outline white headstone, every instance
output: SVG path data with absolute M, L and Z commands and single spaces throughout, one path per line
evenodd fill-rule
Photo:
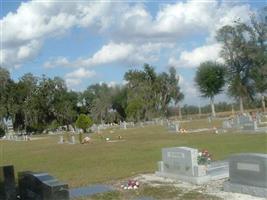
M 61 136 L 63 135 L 59 136 L 59 142 L 57 143 L 62 144 L 64 143 L 64 141 L 63 136 Z
M 72 135 L 70 139 L 70 143 L 73 144 L 75 144 L 75 136 Z

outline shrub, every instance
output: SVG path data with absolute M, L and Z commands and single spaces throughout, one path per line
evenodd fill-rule
M 93 124 L 93 120 L 88 116 L 84 114 L 80 114 L 77 120 L 76 121 L 76 125 L 77 127 L 82 129 L 84 132 L 85 133 L 87 128 L 91 127 Z

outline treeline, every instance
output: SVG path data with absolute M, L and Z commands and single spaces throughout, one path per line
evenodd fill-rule
M 169 104 L 176 104 L 183 99 L 183 95 L 180 91 L 178 84 L 179 80 L 175 68 L 170 68 L 168 72 L 156 73 L 153 67 L 145 64 L 142 70 L 129 70 L 124 77 L 128 84 L 121 86 L 109 87 L 106 83 L 90 85 L 85 91 L 81 92 L 69 91 L 64 80 L 59 77 L 50 78 L 45 76 L 37 77 L 30 73 L 23 75 L 17 82 L 11 79 L 9 71 L 0 67 L 0 120 L 2 127 L 4 124 L 4 120 L 12 119 L 15 130 L 25 130 L 28 132 L 40 132 L 48 128 L 52 129 L 62 125 L 74 124 L 79 114 L 83 114 L 90 115 L 95 123 L 104 123 L 117 122 L 125 120 L 131 120 L 135 121 L 144 120 L 149 120 L 155 117 L 166 116 Z
M 204 116 L 211 115 L 212 112 L 211 107 L 210 105 L 198 106 L 192 105 L 188 105 L 186 104 L 181 107 L 182 108 L 170 106 L 168 109 L 168 115 L 169 117 L 174 116 L 179 116 L 180 112 L 181 114 L 182 118 L 187 118 L 191 116 L 192 115 L 196 115 L 196 117 L 199 117 L 199 113 L 200 114 Z M 239 105 L 236 101 L 235 103 L 220 102 L 213 105 L 216 107 L 216 112 L 232 112 L 232 110 L 236 113 L 237 113 L 241 110 L 239 110 Z M 261 102 L 260 100 L 256 100 L 252 102 L 247 102 L 244 104 L 244 108 L 247 109 L 259 109 L 261 106 Z

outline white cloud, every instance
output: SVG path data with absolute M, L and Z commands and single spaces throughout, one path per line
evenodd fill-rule
M 173 4 L 162 4 L 162 6 L 154 18 L 152 16 L 146 9 L 145 6 L 139 4 L 128 8 L 120 17 L 120 19 L 117 24 L 115 24 L 116 29 L 114 31 L 118 39 L 122 39 L 141 40 L 157 41 L 168 40 L 166 41 L 173 40 L 172 41 L 183 38 L 187 38 L 191 35 L 196 33 L 195 31 L 203 31 L 207 32 L 211 25 L 212 16 L 214 15 L 218 5 L 217 1 L 202 2 L 196 1 L 188 1 L 186 2 L 180 2 Z
M 107 85 L 109 86 L 107 87 L 113 88 L 118 85 L 116 82 L 117 81 L 110 81 Z
M 51 59 L 50 60 L 45 62 L 44 65 L 45 68 L 52 68 L 58 66 L 69 66 L 69 62 L 67 58 L 63 57 L 57 57 L 59 58 Z
M 68 78 L 91 78 L 95 76 L 96 75 L 95 71 L 85 70 L 84 68 L 80 68 L 72 72 L 66 74 L 65 77 Z
M 198 97 L 199 95 L 199 94 L 196 87 L 195 88 L 194 80 L 185 79 L 185 77 L 183 77 L 180 73 L 179 76 L 179 85 L 181 88 L 181 93 L 182 91 L 185 95 L 185 97 L 194 98 L 194 97 Z
M 93 66 L 101 64 L 113 63 L 115 61 L 119 61 L 124 60 L 124 59 L 129 57 L 134 51 L 134 46 L 131 44 L 119 43 L 121 44 L 112 43 L 108 43 L 110 44 L 105 45 L 97 52 L 90 58 L 86 60 L 80 61 L 82 62 L 86 65 L 91 66 Z
M 196 48 L 191 51 L 182 51 L 180 54 L 179 58 L 177 60 L 175 57 L 171 57 L 168 62 L 169 65 L 177 67 L 177 68 L 182 67 L 187 68 L 191 68 L 198 67 L 202 62 L 209 61 L 209 60 L 218 62 L 222 63 L 223 62 L 219 55 L 221 49 L 221 45 L 217 43 L 214 44 L 201 46 Z
M 142 64 L 146 62 L 156 62 L 159 57 L 160 52 L 161 48 L 166 47 L 164 48 L 169 48 L 173 46 L 172 44 L 156 43 L 147 43 L 139 45 L 132 43 L 117 43 L 111 42 L 105 45 L 93 55 L 88 58 L 79 58 L 73 61 L 69 61 L 67 58 L 61 57 L 47 61 L 43 66 L 48 68 L 60 66 L 71 67 L 90 67 L 107 64 L 117 63 L 124 64 L 128 66 L 138 64 Z
M 214 35 L 217 29 L 226 24 L 230 23 L 237 18 L 248 20 L 248 12 L 252 9 L 247 5 L 229 5 L 229 3 L 219 3 L 215 0 L 207 1 L 203 1 L 191 0 L 193 1 L 179 2 L 172 4 L 162 4 L 154 18 L 143 3 L 129 3 L 105 1 L 75 1 L 69 2 L 55 1 L 30 1 L 21 3 L 21 4 L 15 13 L 9 13 L 1 19 L 3 31 L 3 36 L 1 40 L 3 47 L 1 51 L 1 64 L 7 67 L 12 67 L 33 59 L 37 56 L 46 38 L 50 37 L 60 37 L 72 28 L 77 27 L 85 28 L 98 34 L 105 34 L 111 42 L 105 45 L 91 57 L 86 59 L 81 58 L 76 60 L 77 64 L 82 63 L 84 67 L 87 65 L 92 66 L 116 62 L 123 62 L 128 55 L 127 61 L 138 63 L 146 58 L 142 54 L 145 52 L 149 59 L 156 60 L 155 54 L 151 56 L 148 52 L 155 52 L 149 49 L 155 47 L 155 43 L 166 44 L 192 38 L 192 35 L 206 34 L 209 40 L 214 40 Z M 76 64 L 63 58 L 60 62 L 57 58 L 54 63 L 57 65 L 72 66 Z M 53 63 L 46 62 L 45 67 L 51 67 Z M 167 46 L 162 45 L 157 48 L 164 48 Z M 140 46 L 147 49 L 136 48 Z M 129 56 L 132 52 L 134 56 Z
M 81 84 L 83 79 L 95 77 L 93 76 L 96 76 L 96 72 L 94 71 L 87 70 L 83 68 L 80 68 L 72 72 L 66 74 L 65 77 L 66 83 L 69 88 L 74 88 L 74 87 L 79 85 Z
M 63 35 L 73 27 L 84 27 L 99 30 L 104 30 L 107 26 L 108 22 L 110 19 L 107 14 L 113 10 L 111 2 L 102 1 L 98 2 L 75 1 L 71 2 L 53 1 L 31 1 L 27 2 L 22 2 L 21 4 L 15 12 L 10 12 L 0 20 L 2 30 L 1 45 L 2 43 L 1 58 L 1 65 L 11 68 L 15 65 L 21 64 L 37 56 L 44 40 L 49 37 L 58 37 Z M 34 45 L 35 48 L 30 47 Z
M 66 79 L 65 79 L 67 86 L 67 87 L 72 89 L 76 86 L 80 85 L 82 81 L 79 79 L 68 78 Z

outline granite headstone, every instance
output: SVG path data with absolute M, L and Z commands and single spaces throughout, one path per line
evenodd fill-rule
M 1 166 L 0 169 L 0 199 L 3 200 L 14 200 L 18 199 L 15 197 L 17 196 L 15 180 L 14 171 L 14 167 L 10 165 L 11 166 Z
M 19 184 L 20 198 L 23 200 L 69 200 L 69 194 L 68 185 L 60 182 L 58 180 L 46 173 L 21 172 L 18 174 Z
M 229 172 L 230 180 L 224 183 L 224 190 L 233 192 L 250 194 L 251 195 L 263 197 L 267 197 L 267 154 L 251 153 L 244 153 L 242 154 L 236 154 L 231 156 L 229 160 Z

